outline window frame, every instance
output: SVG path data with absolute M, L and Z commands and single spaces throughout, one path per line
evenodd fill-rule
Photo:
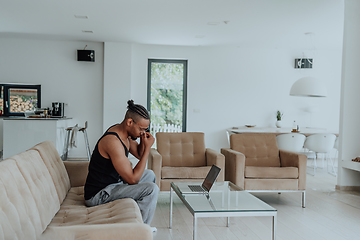
M 10 95 L 9 89 L 33 89 L 37 90 L 37 108 L 41 108 L 41 85 L 39 84 L 4 84 L 0 83 L 0 87 L 2 88 L 3 92 L 3 107 L 2 105 L 3 112 L 3 116 L 7 117 L 12 116 L 25 116 L 25 114 L 23 113 L 14 113 L 10 112 L 10 99 L 9 95 Z
M 154 63 L 168 63 L 183 64 L 183 107 L 182 112 L 183 110 L 182 120 L 183 124 L 182 125 L 182 132 L 186 132 L 187 120 L 187 88 L 188 60 L 172 59 L 148 59 L 148 71 L 147 78 L 148 76 L 147 84 L 148 82 L 147 91 L 147 108 L 151 116 L 151 64 Z

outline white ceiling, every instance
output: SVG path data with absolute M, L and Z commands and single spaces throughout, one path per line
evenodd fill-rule
M 17 37 L 65 40 L 75 40 L 105 42 L 113 41 L 149 44 L 192 46 L 229 46 L 265 48 L 303 47 L 342 47 L 342 41 L 344 6 L 344 0 L 126 0 L 0 0 L 0 37 Z M 88 16 L 88 19 L 77 19 L 74 15 Z M 94 33 L 83 33 L 83 29 Z M 306 36 L 306 32 L 312 32 Z

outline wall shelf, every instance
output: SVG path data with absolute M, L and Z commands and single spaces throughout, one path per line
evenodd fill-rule
M 345 161 L 344 160 L 341 162 L 341 166 L 344 168 L 351 169 L 349 170 L 359 171 L 360 173 L 360 162 L 348 161 L 349 160 Z

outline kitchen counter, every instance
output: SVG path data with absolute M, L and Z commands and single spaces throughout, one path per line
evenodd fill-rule
M 57 149 L 60 156 L 64 154 L 64 147 L 66 131 L 65 129 L 71 125 L 70 123 L 72 118 L 37 118 L 15 117 L 1 117 L 3 137 L 2 141 L 3 153 L 3 157 L 4 159 L 12 156 L 20 152 L 26 151 L 26 150 L 39 143 L 47 140 L 51 140 L 55 145 Z
M 24 117 L 13 116 L 9 117 L 1 117 L 1 119 L 6 120 L 66 120 L 71 119 L 73 118 L 65 117 L 60 118 L 56 117 L 49 117 L 51 118 L 40 117 L 32 118 L 28 117 Z

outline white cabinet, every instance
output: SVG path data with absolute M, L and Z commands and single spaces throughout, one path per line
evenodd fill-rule
M 69 123 L 68 120 L 70 119 L 56 119 L 52 118 L 46 119 L 38 119 L 18 118 L 10 119 L 12 118 L 7 118 L 3 120 L 3 159 L 7 158 L 19 153 L 27 150 L 37 144 L 44 141 L 49 140 L 53 141 L 61 157 L 63 153 L 66 131 L 65 129 L 67 128 Z

